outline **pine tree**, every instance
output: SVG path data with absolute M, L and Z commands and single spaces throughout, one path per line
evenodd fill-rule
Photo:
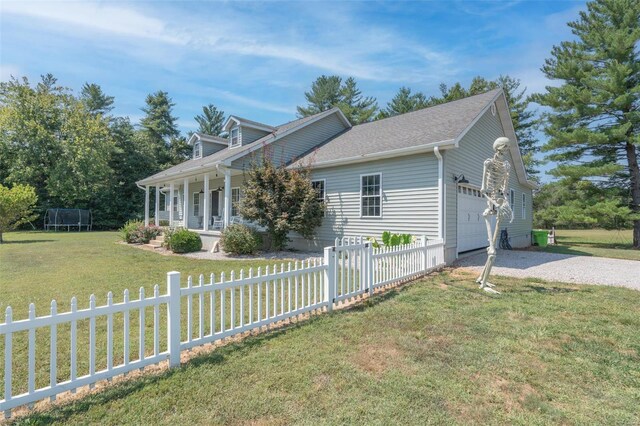
M 195 119 L 199 126 L 197 131 L 209 135 L 217 136 L 222 132 L 225 119 L 224 111 L 219 110 L 212 104 L 202 107 L 203 113 L 202 115 L 196 115 Z
M 611 182 L 624 182 L 629 200 L 629 206 L 636 215 L 640 212 L 640 173 L 638 165 L 638 145 L 640 141 L 640 63 L 638 55 L 638 45 L 640 41 L 640 2 L 633 0 L 598 0 L 587 3 L 587 11 L 581 11 L 579 19 L 568 24 L 576 40 L 563 42 L 558 46 L 554 46 L 542 69 L 547 78 L 561 83 L 559 87 L 548 86 L 545 93 L 536 96 L 535 100 L 542 105 L 550 107 L 554 112 L 544 114 L 545 130 L 550 139 L 542 149 L 550 153 L 549 159 L 559 163 L 552 174 L 577 179 L 604 180 Z M 635 218 L 633 229 L 633 248 L 640 248 L 640 220 Z
M 358 124 L 369 121 L 373 118 L 378 108 L 375 97 L 364 97 L 358 87 L 355 79 L 350 77 L 343 83 L 341 77 L 337 76 L 330 76 L 322 75 L 315 80 L 312 84 L 311 91 L 305 93 L 305 97 L 307 101 L 307 106 L 298 106 L 297 109 L 299 117 L 304 117 L 316 114 L 330 109 L 334 107 L 338 107 L 352 124 Z
M 375 97 L 364 97 L 359 89 L 358 89 L 356 80 L 352 77 L 348 77 L 340 91 L 341 99 L 337 106 L 338 106 L 352 124 L 358 124 L 371 121 L 378 108 Z
M 94 115 L 101 114 L 105 116 L 113 109 L 114 97 L 112 96 L 107 96 L 99 85 L 94 83 L 85 83 L 82 87 L 80 97 L 90 114 Z
M 380 111 L 377 117 L 379 119 L 414 111 L 427 107 L 429 104 L 425 95 L 421 92 L 412 93 L 411 89 L 407 87 L 401 87 L 393 98 L 388 102 L 386 107 Z
M 330 76 L 322 75 L 315 80 L 312 84 L 311 91 L 304 94 L 308 104 L 306 107 L 298 106 L 297 110 L 299 117 L 304 117 L 316 114 L 330 109 L 339 104 L 341 100 L 341 95 L 342 79 L 338 76 Z
M 141 119 L 140 125 L 150 144 L 155 147 L 155 157 L 160 167 L 165 167 L 184 160 L 173 155 L 171 148 L 172 141 L 179 140 L 180 135 L 176 125 L 177 117 L 172 116 L 172 110 L 175 105 L 172 101 L 167 92 L 159 91 L 147 96 L 145 101 L 147 105 L 141 109 L 147 115 Z

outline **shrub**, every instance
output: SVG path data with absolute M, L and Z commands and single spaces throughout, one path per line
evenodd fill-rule
M 253 254 L 261 248 L 262 244 L 262 237 L 256 230 L 248 226 L 240 224 L 229 225 L 223 232 L 221 239 L 221 244 L 224 251 L 234 254 Z
M 400 234 L 392 233 L 388 231 L 384 231 L 382 235 L 382 244 L 373 237 L 369 237 L 368 240 L 371 241 L 374 248 L 379 248 L 382 246 L 388 247 L 392 247 L 402 245 L 411 244 L 415 239 L 409 234 Z
M 199 235 L 195 232 L 184 229 L 178 229 L 170 233 L 168 241 L 165 246 L 175 253 L 186 253 L 200 251 L 202 247 L 202 242 Z
M 134 236 L 140 228 L 144 226 L 143 222 L 135 220 L 129 220 L 120 230 L 120 234 L 123 241 L 129 243 L 133 243 Z
M 145 244 L 158 236 L 162 233 L 162 229 L 155 226 L 151 226 L 145 227 L 143 222 L 135 220 L 129 220 L 120 230 L 121 238 L 126 242 L 132 244 Z

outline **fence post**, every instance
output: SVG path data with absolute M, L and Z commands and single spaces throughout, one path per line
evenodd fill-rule
M 169 367 L 175 367 L 180 365 L 180 343 L 181 338 L 180 333 L 181 329 L 180 324 L 181 317 L 180 308 L 180 272 L 172 271 L 167 274 L 167 286 L 168 302 L 167 307 L 168 311 L 167 320 L 167 334 L 169 358 Z
M 424 274 L 425 273 L 426 273 L 428 265 L 428 259 L 427 261 L 428 254 L 427 243 L 427 239 L 425 235 L 422 235 L 420 239 L 422 248 L 424 249 L 422 251 L 423 255 L 421 261 L 421 268 Z
M 327 307 L 327 311 L 332 311 L 335 295 L 336 280 L 335 269 L 335 247 L 324 247 L 324 263 L 326 266 L 324 274 L 324 280 L 326 300 L 328 303 Z
M 366 271 L 366 277 L 368 288 L 369 295 L 373 297 L 374 288 L 374 284 L 373 261 L 373 245 L 370 241 L 365 244 Z

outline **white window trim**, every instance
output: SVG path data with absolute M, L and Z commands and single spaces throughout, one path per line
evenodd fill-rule
M 526 195 L 523 191 L 522 196 L 522 209 L 521 211 L 522 219 L 526 219 Z
M 230 195 L 231 201 L 231 216 L 235 216 L 233 214 L 233 202 L 234 204 L 233 196 L 234 190 L 237 190 L 238 192 L 238 202 L 241 200 L 242 196 L 242 194 L 241 187 L 232 187 L 231 190 L 231 197 Z M 240 213 L 238 212 L 237 212 L 238 214 Z
M 313 179 L 311 180 L 312 186 L 314 182 L 323 182 L 323 190 L 324 192 L 323 197 L 323 201 L 326 202 L 327 194 L 326 178 L 322 178 L 324 179 Z
M 360 174 L 359 179 L 359 193 L 360 191 L 359 203 L 360 219 L 379 219 L 383 217 L 383 179 L 382 172 L 376 172 L 374 173 L 370 173 Z M 379 193 L 380 201 L 380 215 L 376 216 L 364 216 L 362 210 L 362 199 L 363 195 L 362 190 L 362 178 L 366 176 L 376 176 L 377 174 L 380 178 L 380 195 Z
M 194 141 L 194 147 L 193 158 L 196 159 L 202 158 L 202 144 L 200 141 L 196 141 L 195 143 Z
M 230 148 L 234 148 L 240 146 L 241 146 L 240 132 L 240 128 L 241 127 L 237 126 L 231 129 L 229 133 L 229 146 Z M 237 130 L 237 141 L 234 145 L 233 140 L 233 132 Z
M 202 209 L 202 205 L 201 201 L 200 192 L 193 192 L 194 197 L 192 197 L 192 216 L 195 217 L 199 217 Z M 196 203 L 195 204 L 196 197 L 195 199 L 196 195 L 198 199 L 198 212 L 197 215 L 195 209 Z

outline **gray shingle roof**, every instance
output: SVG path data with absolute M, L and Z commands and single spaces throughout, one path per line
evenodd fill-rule
M 485 93 L 412 112 L 354 126 L 330 140 L 323 145 L 301 158 L 298 162 L 305 162 L 311 155 L 314 164 L 324 162 L 358 157 L 437 142 L 455 139 L 467 128 L 484 108 L 500 93 L 502 89 L 496 89 Z
M 284 133 L 288 131 L 301 126 L 322 114 L 328 115 L 337 110 L 337 108 L 336 108 L 310 116 L 294 120 L 275 127 L 275 131 L 251 143 L 238 148 L 230 148 L 224 149 L 207 156 L 197 159 L 191 159 L 157 173 L 138 182 L 140 184 L 171 176 L 194 169 L 209 167 L 239 154 L 249 153 L 255 147 L 269 142 Z

